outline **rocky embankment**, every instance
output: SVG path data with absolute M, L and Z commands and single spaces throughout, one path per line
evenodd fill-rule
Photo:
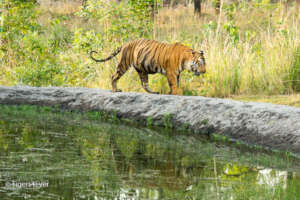
M 294 107 L 275 105 L 263 103 L 246 103 L 227 99 L 207 98 L 199 96 L 184 96 L 156 95 L 141 93 L 115 93 L 105 90 L 84 88 L 34 87 L 0 87 L 0 104 L 29 104 L 38 105 L 57 106 L 70 109 L 84 111 L 93 110 L 109 112 L 116 112 L 118 117 L 130 119 L 138 122 L 145 123 L 150 117 L 155 125 L 163 125 L 167 117 L 172 126 L 176 129 L 181 129 L 186 125 L 195 132 L 208 134 L 213 133 L 221 134 L 251 144 L 263 145 L 268 147 L 300 153 L 300 109 Z

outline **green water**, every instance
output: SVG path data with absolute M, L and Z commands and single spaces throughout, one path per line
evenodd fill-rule
M 90 113 L 84 114 L 58 111 L 55 109 L 26 106 L 0 106 L 0 199 L 125 199 L 270 199 L 300 199 L 300 161 L 288 154 L 259 151 L 235 145 L 226 144 L 186 133 L 179 133 L 169 130 L 156 130 L 145 127 L 135 127 L 122 124 L 114 117 L 99 120 L 100 113 Z

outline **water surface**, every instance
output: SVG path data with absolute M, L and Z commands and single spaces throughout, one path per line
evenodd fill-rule
M 289 155 L 253 150 L 242 146 L 230 145 L 186 133 L 177 133 L 171 130 L 132 126 L 120 124 L 115 117 L 105 118 L 108 120 L 99 119 L 100 113 L 89 113 L 85 114 L 70 112 L 62 112 L 55 109 L 26 106 L 0 106 L 0 199 L 256 199 L 300 199 L 300 161 Z

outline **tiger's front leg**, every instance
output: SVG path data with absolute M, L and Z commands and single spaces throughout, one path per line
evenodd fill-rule
M 180 75 L 179 73 L 177 76 L 177 88 L 179 88 Z
M 168 85 L 169 83 L 170 90 L 169 94 L 176 95 L 177 95 L 177 90 L 178 86 L 177 84 L 178 82 L 177 75 L 173 73 L 167 73 Z

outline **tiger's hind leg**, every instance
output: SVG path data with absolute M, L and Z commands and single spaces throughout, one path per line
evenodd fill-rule
M 117 88 L 117 82 L 122 76 L 129 68 L 130 66 L 129 67 L 125 66 L 124 66 L 120 63 L 119 62 L 116 73 L 112 76 L 112 91 L 115 92 L 122 92 L 122 90 Z
M 159 94 L 159 92 L 153 92 L 150 88 L 148 84 L 148 74 L 140 72 L 138 72 L 142 85 L 142 86 L 148 93 L 155 94 Z

